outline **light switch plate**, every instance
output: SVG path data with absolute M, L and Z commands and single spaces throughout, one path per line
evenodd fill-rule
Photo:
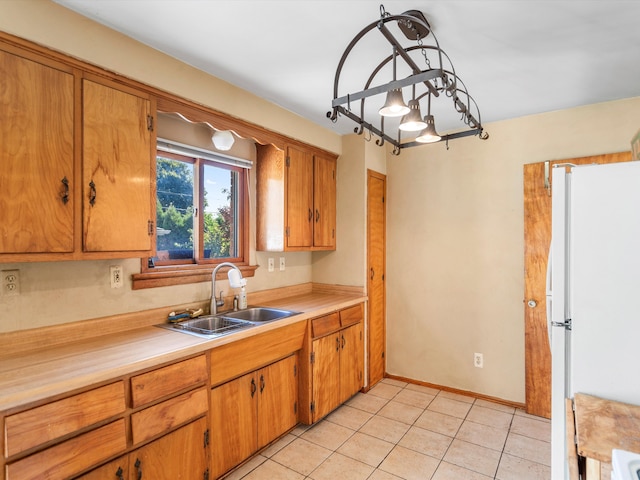
M 285 257 L 279 257 L 279 270 L 281 271 L 285 271 Z
M 268 258 L 268 272 L 274 272 L 274 258 Z

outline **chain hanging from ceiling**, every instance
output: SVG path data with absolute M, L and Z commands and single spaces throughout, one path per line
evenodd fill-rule
M 380 18 L 360 31 L 348 45 L 341 58 L 335 74 L 332 108 L 326 116 L 335 123 L 340 115 L 345 116 L 359 124 L 353 131 L 361 135 L 365 129 L 379 137 L 376 143 L 381 146 L 387 141 L 393 145 L 393 154 L 398 155 L 402 149 L 440 141 L 446 141 L 476 134 L 483 141 L 490 137 L 483 130 L 479 108 L 455 70 L 450 59 L 440 47 L 438 41 L 424 15 L 415 9 L 396 15 L 389 14 L 380 4 Z M 362 90 L 353 93 L 339 94 L 340 78 L 347 59 L 357 45 L 367 34 L 376 28 L 391 46 L 392 53 L 381 60 L 371 73 Z M 436 132 L 434 115 L 430 114 L 432 98 L 443 97 L 450 100 L 465 129 L 442 135 Z M 365 99 L 386 93 L 386 100 L 380 109 L 371 114 L 371 107 L 365 105 Z M 378 75 L 390 62 L 394 78 L 388 83 L 372 86 Z M 399 117 L 396 133 L 393 137 L 385 127 L 385 117 L 392 125 L 395 117 Z M 409 70 L 412 74 L 397 80 L 398 61 L 404 62 L 401 66 L 405 71 Z M 411 87 L 411 100 L 405 105 L 402 90 L 406 87 Z M 365 115 L 375 115 L 379 116 L 379 128 L 365 119 Z M 398 40 L 397 30 L 414 44 L 404 45 Z M 427 114 L 422 118 L 420 100 L 427 104 Z M 415 60 L 423 57 L 426 68 L 421 68 Z M 392 31 L 394 23 L 397 27 L 395 36 Z

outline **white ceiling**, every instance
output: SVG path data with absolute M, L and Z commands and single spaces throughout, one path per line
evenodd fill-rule
M 456 70 L 480 108 L 483 123 L 640 95 L 640 1 L 632 0 L 375 0 L 53 0 L 60 4 L 198 68 L 269 100 L 318 124 L 342 133 L 352 133 L 355 123 L 343 117 L 334 125 L 325 117 L 331 106 L 336 67 L 347 45 L 361 29 L 380 18 L 380 2 L 390 14 L 400 14 L 408 10 L 419 10 L 425 14 L 442 48 L 449 56 Z M 376 31 L 371 31 L 350 57 L 370 58 L 373 67 L 392 52 Z M 341 83 L 349 75 L 356 91 L 362 89 L 373 68 L 345 68 Z M 440 124 L 441 132 L 454 126 Z

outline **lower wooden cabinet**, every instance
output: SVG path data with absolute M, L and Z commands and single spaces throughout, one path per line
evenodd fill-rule
M 208 476 L 208 462 L 206 438 L 207 426 L 207 419 L 203 417 L 134 451 L 77 478 L 84 480 L 133 480 L 142 479 L 165 480 L 205 480 Z
M 297 367 L 297 355 L 293 355 L 212 389 L 211 394 L 211 415 L 212 479 L 217 478 L 234 467 L 297 424 L 297 398 L 298 394 Z
M 347 400 L 363 387 L 364 359 L 363 324 L 361 320 L 357 323 L 341 328 L 340 325 L 346 325 L 341 311 L 341 323 L 337 323 L 333 317 L 329 316 L 313 320 L 314 336 L 319 332 L 326 333 L 334 323 L 339 330 L 314 339 L 312 343 L 311 376 L 312 389 L 311 420 L 315 423 Z

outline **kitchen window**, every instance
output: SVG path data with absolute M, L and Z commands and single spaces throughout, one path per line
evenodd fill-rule
M 158 139 L 157 145 L 156 168 L 157 187 L 156 192 L 156 256 L 148 259 L 142 269 L 142 273 L 162 274 L 163 278 L 185 276 L 182 280 L 166 282 L 162 284 L 185 283 L 202 280 L 203 268 L 210 277 L 211 270 L 220 262 L 232 262 L 240 266 L 248 264 L 248 233 L 249 223 L 248 200 L 248 172 L 252 165 L 251 161 L 223 156 L 213 152 L 168 140 Z

